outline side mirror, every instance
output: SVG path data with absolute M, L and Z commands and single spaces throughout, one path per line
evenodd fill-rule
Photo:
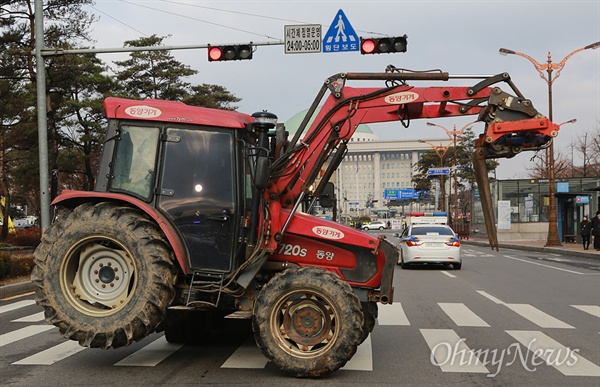
M 320 199 L 319 197 L 319 202 L 320 206 L 326 208 L 330 208 L 334 207 L 335 201 L 335 188 L 333 183 L 329 182 L 325 185 L 325 186 L 322 193 Z
M 256 171 L 254 179 L 254 184 L 257 189 L 262 190 L 267 189 L 269 181 L 271 164 L 269 158 L 264 156 L 258 157 L 258 158 L 256 165 Z

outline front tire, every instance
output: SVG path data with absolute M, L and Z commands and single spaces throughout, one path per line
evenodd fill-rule
M 364 319 L 362 334 L 360 342 L 362 344 L 373 330 L 378 316 L 378 306 L 376 302 L 367 302 L 361 302 Z
M 281 369 L 288 373 L 297 377 L 316 377 L 326 375 L 342 367 L 355 353 L 360 342 L 363 330 L 363 315 L 360 301 L 348 284 L 332 273 L 316 267 L 305 267 L 297 269 L 289 269 L 274 276 L 263 288 L 256 299 L 252 324 L 256 342 L 265 356 Z
M 32 273 L 32 280 L 36 287 L 36 302 L 44 308 L 46 321 L 57 326 L 64 337 L 78 342 L 84 347 L 115 348 L 126 346 L 145 337 L 154 331 L 163 319 L 167 308 L 174 296 L 175 269 L 171 249 L 159 228 L 137 209 L 106 202 L 96 203 L 86 203 L 76 208 L 72 212 L 49 227 L 34 254 L 35 267 Z

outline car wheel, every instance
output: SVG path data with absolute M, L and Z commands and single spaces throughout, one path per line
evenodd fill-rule
M 368 231 L 370 229 L 367 227 L 363 227 L 364 232 L 365 231 Z
M 462 265 L 461 261 L 459 264 L 458 262 L 456 263 L 451 264 L 453 265 L 453 269 L 456 270 L 460 270 L 462 266 Z
M 379 228 L 380 231 L 384 230 L 384 228 L 385 227 L 381 226 Z
M 409 268 L 409 264 L 405 263 L 403 257 L 402 252 L 401 254 L 399 263 L 401 268 L 403 269 L 407 269 Z

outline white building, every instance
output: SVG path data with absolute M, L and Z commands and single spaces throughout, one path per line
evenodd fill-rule
M 430 145 L 413 140 L 393 140 L 383 141 L 373 132 L 368 125 L 360 124 L 348 145 L 348 153 L 332 179 L 337 188 L 338 200 L 350 208 L 339 208 L 345 214 L 350 209 L 360 210 L 365 208 L 366 202 L 370 199 L 374 199 L 374 208 L 384 208 L 384 190 L 400 190 L 413 188 L 412 177 L 420 157 L 427 151 L 433 149 Z M 285 122 L 286 129 L 292 137 L 299 126 L 307 111 L 306 110 L 295 115 Z M 423 139 L 433 144 L 445 146 L 450 145 L 451 141 L 448 137 L 440 139 Z

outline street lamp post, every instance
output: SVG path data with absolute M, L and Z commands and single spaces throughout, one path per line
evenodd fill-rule
M 440 158 L 440 167 L 443 167 L 443 159 L 450 145 L 445 146 L 441 145 L 437 146 L 427 141 L 419 139 L 418 142 L 427 144 L 432 147 Z M 440 175 L 440 186 L 442 194 L 442 206 L 441 211 L 446 211 L 446 198 L 443 175 Z
M 453 211 L 454 215 L 452 220 L 454 225 L 457 225 L 458 207 L 458 193 L 457 170 L 457 140 L 463 133 L 466 129 L 470 127 L 477 122 L 471 122 L 462 127 L 460 130 L 457 130 L 455 125 L 452 131 L 440 125 L 434 123 L 428 122 L 427 125 L 430 126 L 434 126 L 443 129 L 450 138 L 453 139 L 453 150 L 454 156 L 453 165 L 454 173 L 453 171 L 454 187 L 454 200 Z
M 560 73 L 564 67 L 567 60 L 575 54 L 586 49 L 595 49 L 600 47 L 600 41 L 578 49 L 566 56 L 561 62 L 557 63 L 552 62 L 551 55 L 549 51 L 546 64 L 540 64 L 528 55 L 503 48 L 499 48 L 499 54 L 504 55 L 511 54 L 520 56 L 529 60 L 534 66 L 539 73 L 541 78 L 545 80 L 548 86 L 549 108 L 549 120 L 553 122 L 552 93 L 552 84 L 560 75 Z M 554 157 L 554 144 L 552 140 L 548 149 L 548 169 L 549 191 L 549 226 L 546 247 L 561 246 L 558 232 L 555 191 L 554 182 L 555 184 L 554 171 L 555 162 Z M 552 74 L 555 69 L 556 73 L 553 79 Z M 547 76 L 543 73 L 546 72 Z

